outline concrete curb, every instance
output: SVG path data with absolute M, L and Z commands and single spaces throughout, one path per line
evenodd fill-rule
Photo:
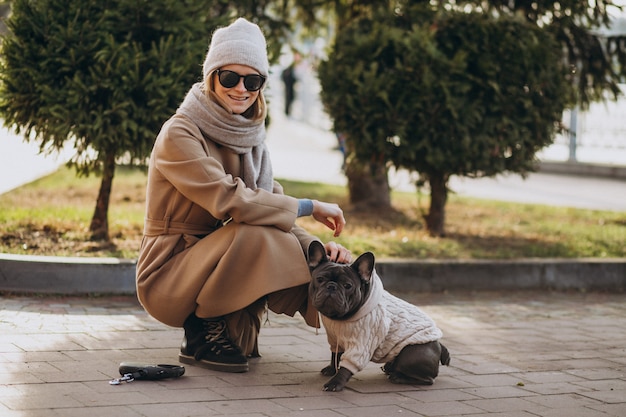
M 438 292 L 448 290 L 520 290 L 541 289 L 622 292 L 626 290 L 626 259 L 541 259 L 530 259 L 500 260 L 429 260 L 411 261 L 395 260 L 378 262 L 376 268 L 388 289 L 400 290 L 407 289 L 422 292 Z
M 115 294 L 130 294 L 135 293 L 135 262 L 130 260 L 111 258 L 94 258 L 39 256 L 0 254 L 0 291 L 24 293 L 73 294 L 98 293 Z
M 611 165 L 605 164 L 594 164 L 578 162 L 571 162 L 541 161 L 539 165 L 539 172 L 563 175 L 570 175 L 590 177 L 608 178 L 618 180 L 626 180 L 626 166 Z
M 626 258 L 614 259 L 528 259 L 504 260 L 384 260 L 377 261 L 376 268 L 388 290 L 398 291 L 439 292 L 449 290 L 522 290 L 539 289 L 626 292 Z M 0 291 L 22 293 L 67 294 L 135 294 L 135 261 L 112 258 L 90 258 L 54 257 L 0 254 Z

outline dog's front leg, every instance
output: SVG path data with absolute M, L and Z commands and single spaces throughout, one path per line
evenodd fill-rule
M 325 384 L 323 390 L 326 391 L 341 391 L 346 385 L 349 380 L 353 374 L 351 371 L 344 367 L 340 367 L 336 374 Z
M 336 374 L 339 367 L 339 363 L 341 359 L 343 352 L 339 352 L 339 353 L 332 352 L 330 365 L 329 365 L 325 367 L 321 370 L 321 374 L 325 376 L 332 376 Z

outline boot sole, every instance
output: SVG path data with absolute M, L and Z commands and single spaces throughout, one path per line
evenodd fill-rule
M 234 364 L 223 363 L 219 362 L 215 362 L 204 360 L 197 360 L 192 356 L 188 356 L 181 353 L 179 356 L 179 362 L 212 370 L 217 371 L 223 372 L 238 373 L 248 372 L 249 368 L 248 363 Z

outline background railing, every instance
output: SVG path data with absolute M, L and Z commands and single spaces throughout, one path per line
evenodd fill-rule
M 626 166 L 626 84 L 621 84 L 622 95 L 618 101 L 608 101 L 604 103 L 593 103 L 587 111 L 574 110 L 565 112 L 563 122 L 571 130 L 571 134 L 558 135 L 553 144 L 540 153 L 541 160 L 560 162 L 584 163 Z

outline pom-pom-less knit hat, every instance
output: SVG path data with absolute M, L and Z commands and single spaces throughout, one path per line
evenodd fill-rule
M 267 51 L 266 40 L 259 26 L 243 18 L 238 18 L 235 22 L 228 26 L 216 30 L 213 35 L 203 67 L 204 80 L 214 71 L 226 65 L 235 64 L 250 66 L 266 77 L 268 76 L 269 66 L 267 55 Z

